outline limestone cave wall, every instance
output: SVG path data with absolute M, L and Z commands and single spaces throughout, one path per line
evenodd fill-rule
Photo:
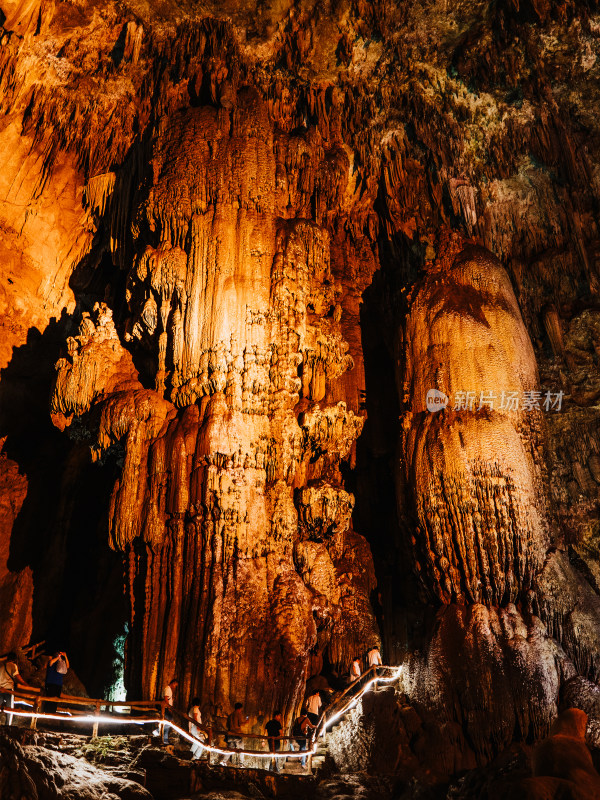
M 90 691 L 106 690 L 112 668 L 124 659 L 129 694 L 151 696 L 176 672 L 184 698 L 196 692 L 216 717 L 241 699 L 254 716 L 299 707 L 307 680 L 323 672 L 334 683 L 356 654 L 381 641 L 387 662 L 405 664 L 404 692 L 424 722 L 452 732 L 448 770 L 486 760 L 516 738 L 545 736 L 567 677 L 599 680 L 599 318 L 599 183 L 598 88 L 600 17 L 596 2 L 371 2 L 195 3 L 173 0 L 160 4 L 2 0 L 0 18 L 0 429 L 0 593 L 3 650 L 34 636 L 68 641 Z M 430 391 L 447 406 L 428 408 Z

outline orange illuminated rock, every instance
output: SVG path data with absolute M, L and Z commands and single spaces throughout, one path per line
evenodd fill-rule
M 562 712 L 552 725 L 549 737 L 542 741 L 535 749 L 533 759 L 533 772 L 535 777 L 523 781 L 509 794 L 510 798 L 529 800 L 556 800 L 567 797 L 577 800 L 593 800 L 600 795 L 600 776 L 594 766 L 590 752 L 585 742 L 587 714 L 580 709 L 572 708 Z
M 447 712 L 443 772 L 493 757 L 513 736 L 542 736 L 555 713 L 560 680 L 572 672 L 600 680 L 600 437 L 599 206 L 598 21 L 591 4 L 568 0 L 496 3 L 450 2 L 186 2 L 0 0 L 0 639 L 3 651 L 30 635 L 71 640 L 89 685 L 110 689 L 112 665 L 125 662 L 129 696 L 156 696 L 175 671 L 181 679 L 181 703 L 197 692 L 217 721 L 239 699 L 253 715 L 298 707 L 306 680 L 324 669 L 335 682 L 356 655 L 379 639 L 371 599 L 385 634 L 385 658 L 412 661 L 411 685 L 435 717 Z M 510 404 L 543 389 L 565 394 L 560 414 Z
M 363 419 L 330 395 L 332 383 L 354 366 L 341 332 L 340 284 L 333 278 L 328 228 L 304 217 L 307 199 L 302 187 L 321 170 L 319 152 L 310 142 L 276 133 L 255 91 L 239 92 L 232 115 L 207 107 L 177 114 L 152 141 L 152 168 L 155 178 L 135 212 L 136 231 L 152 232 L 152 245 L 138 232 L 138 252 L 129 272 L 126 292 L 130 312 L 122 344 L 104 304 L 83 319 L 78 336 L 68 341 L 69 357 L 59 362 L 51 407 L 59 426 L 82 414 L 97 431 L 96 456 L 118 443 L 125 451 L 122 474 L 113 491 L 109 514 L 110 544 L 126 554 L 132 626 L 128 651 L 129 682 L 146 696 L 154 696 L 176 671 L 186 694 L 199 691 L 224 712 L 238 699 L 255 713 L 283 704 L 290 712 L 301 699 L 306 672 L 327 646 L 331 662 L 341 667 L 377 635 L 368 597 L 374 586 L 373 566 L 364 541 L 350 529 L 354 497 L 340 485 L 339 462 L 350 455 Z M 349 182 L 347 155 L 342 150 L 336 157 L 335 179 L 321 195 L 325 210 Z M 127 348 L 151 356 L 154 389 L 143 389 Z M 302 175 L 290 169 L 299 147 L 312 154 Z M 308 466 L 326 452 L 317 478 Z M 294 413 L 302 398 L 302 415 Z
M 414 549 L 418 573 L 427 589 L 443 601 L 504 603 L 515 600 L 532 582 L 543 561 L 548 539 L 541 469 L 536 449 L 541 405 L 527 410 L 524 398 L 538 390 L 537 368 L 533 350 L 505 270 L 491 254 L 453 238 L 441 244 L 441 256 L 413 291 L 404 335 L 406 359 L 404 378 L 406 412 L 403 417 L 401 484 L 412 488 L 418 522 Z M 427 409 L 427 393 L 433 389 L 450 399 L 443 410 Z M 508 398 L 516 397 L 517 406 Z

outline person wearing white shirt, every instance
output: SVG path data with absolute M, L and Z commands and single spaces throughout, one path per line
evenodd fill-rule
M 7 707 L 14 708 L 14 697 L 12 693 L 19 688 L 26 691 L 33 689 L 23 679 L 19 672 L 17 662 L 17 654 L 11 651 L 0 664 L 0 702 L 2 710 Z M 9 714 L 5 716 L 5 724 L 12 725 L 13 714 Z
M 382 665 L 382 661 L 379 649 L 377 647 L 373 647 L 368 653 L 368 659 L 369 667 Z
M 315 725 L 319 722 L 318 721 L 322 704 L 321 696 L 319 691 L 315 691 L 310 695 L 306 701 L 307 714 L 311 722 Z
M 202 724 L 201 712 L 199 706 L 201 701 L 199 697 L 194 697 L 190 708 L 188 712 L 188 717 L 195 722 L 190 721 L 188 724 L 190 734 L 196 738 L 204 741 L 205 737 L 199 726 Z M 200 741 L 196 741 L 192 743 L 191 751 L 192 755 L 192 760 L 196 760 L 200 758 L 203 751 L 203 747 Z

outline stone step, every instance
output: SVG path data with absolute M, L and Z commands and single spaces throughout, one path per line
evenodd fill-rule
M 299 760 L 294 759 L 293 761 L 286 761 L 282 766 L 282 773 L 287 774 L 293 775 L 303 774 L 307 774 L 307 767 L 303 767 Z

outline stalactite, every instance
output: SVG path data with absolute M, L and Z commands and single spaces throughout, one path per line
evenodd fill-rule
M 527 393 L 537 390 L 537 373 L 534 355 L 505 271 L 489 254 L 468 246 L 460 253 L 460 244 L 453 240 L 442 244 L 440 262 L 414 290 L 403 339 L 407 343 L 404 382 L 407 409 L 403 419 L 402 462 L 403 480 L 415 488 L 419 538 L 416 543 L 421 580 L 442 602 L 514 602 L 523 590 L 529 588 L 542 563 L 549 538 L 543 491 L 543 476 L 532 453 L 537 437 L 534 418 L 541 410 L 522 405 Z M 445 398 L 446 408 L 432 408 L 427 404 L 432 390 Z M 506 404 L 508 396 L 517 397 L 522 407 Z

